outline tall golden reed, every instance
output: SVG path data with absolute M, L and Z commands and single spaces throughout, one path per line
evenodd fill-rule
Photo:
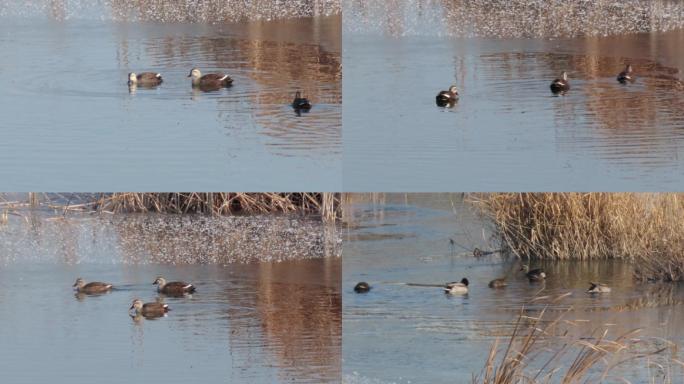
M 634 262 L 636 278 L 644 280 L 684 281 L 684 194 L 668 193 L 497 193 L 470 196 L 472 200 L 494 224 L 498 235 L 510 252 L 522 259 L 578 260 L 601 259 L 621 259 Z

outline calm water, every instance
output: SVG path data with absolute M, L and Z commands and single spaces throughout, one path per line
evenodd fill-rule
M 486 191 L 654 190 L 681 190 L 684 186 L 684 162 L 681 153 L 684 148 L 684 84 L 680 79 L 684 64 L 684 3 L 663 1 L 668 17 L 655 11 L 650 31 L 641 22 L 609 10 L 589 18 L 569 16 L 567 30 L 534 18 L 536 5 L 557 3 L 516 1 L 521 21 L 492 11 L 491 17 L 478 17 L 488 9 L 487 2 L 469 2 L 446 9 L 442 2 L 404 0 L 390 3 L 369 2 L 372 6 L 346 1 L 344 31 L 345 88 L 344 185 L 347 191 Z M 435 95 L 453 83 L 459 87 L 461 99 L 452 110 L 435 106 Z M 569 73 L 572 89 L 563 97 L 552 96 L 548 84 L 565 69 Z M 633 64 L 638 77 L 635 83 L 624 87 L 614 79 L 628 61 Z M 626 26 L 622 29 L 592 31 L 604 21 Z
M 684 291 L 677 287 L 654 285 L 633 285 L 629 265 L 615 262 L 541 264 L 550 276 L 545 284 L 532 284 L 516 272 L 520 267 L 504 261 L 497 255 L 474 258 L 471 250 L 475 247 L 493 250 L 487 240 L 491 236 L 490 226 L 460 200 L 460 195 L 389 195 L 378 204 L 358 203 L 352 210 L 353 224 L 344 239 L 343 318 L 343 381 L 350 383 L 464 383 L 480 372 L 492 344 L 497 337 L 507 338 L 522 305 L 542 289 L 544 294 L 573 293 L 569 298 L 550 308 L 551 312 L 573 306 L 573 310 L 564 319 L 578 321 L 578 331 L 584 336 L 594 329 L 607 327 L 612 338 L 640 326 L 645 329 L 642 335 L 663 337 L 682 344 L 684 337 L 681 324 L 684 319 Z M 445 295 L 440 288 L 408 286 L 404 283 L 441 284 L 467 277 L 471 282 L 469 295 L 463 296 Z M 640 361 L 619 371 L 632 382 L 642 382 L 647 372 L 644 362 Z M 613 289 L 612 293 L 593 297 L 585 293 L 591 279 L 608 283 Z M 488 281 L 508 274 L 509 286 L 499 291 L 487 287 Z M 373 287 L 368 294 L 355 294 L 352 288 L 358 281 L 368 281 Z M 672 371 L 676 382 L 684 376 L 684 372 L 677 368 Z M 449 238 L 455 239 L 456 247 L 450 250 Z M 681 304 L 667 306 L 667 301 Z
M 341 100 L 340 15 L 316 16 L 276 21 L 219 22 L 210 16 L 208 24 L 198 15 L 190 23 L 175 20 L 183 6 L 168 4 L 164 9 L 130 18 L 121 16 L 131 5 L 120 2 L 103 2 L 96 6 L 60 9 L 38 9 L 16 2 L 0 6 L 0 47 L 5 54 L 0 67 L 0 83 L 4 85 L 0 101 L 5 113 L 0 125 L 4 137 L 0 143 L 0 176 L 5 182 L 5 190 L 122 190 L 134 186 L 136 190 L 217 190 L 221 189 L 262 191 L 283 190 L 339 190 L 341 182 Z M 193 90 L 187 75 L 194 66 L 206 73 L 222 70 L 234 79 L 233 87 L 213 92 Z M 155 71 L 163 74 L 164 83 L 155 89 L 138 88 L 131 92 L 126 84 L 128 72 Z M 310 113 L 296 115 L 289 104 L 299 88 L 315 104 Z
M 172 383 L 205 382 L 303 382 L 307 383 L 338 382 L 341 368 L 341 296 L 339 290 L 341 263 L 336 251 L 318 246 L 326 230 L 305 220 L 292 218 L 289 225 L 282 219 L 240 218 L 227 225 L 224 220 L 186 216 L 120 215 L 109 218 L 72 218 L 65 220 L 49 220 L 28 216 L 26 221 L 10 215 L 10 224 L 0 227 L 0 244 L 3 250 L 0 262 L 0 338 L 4 347 L 0 351 L 0 368 L 4 379 L 14 383 L 29 383 L 55 380 L 77 383 L 96 382 L 110 383 L 163 381 Z M 153 302 L 158 296 L 152 283 L 159 273 L 169 278 L 191 281 L 197 288 L 196 294 L 182 298 L 163 298 L 172 309 L 166 317 L 153 320 L 131 318 L 127 311 L 134 297 Z M 77 276 L 114 283 L 116 290 L 101 296 L 76 297 L 70 286 Z M 278 262 L 237 263 L 241 250 L 251 246 L 235 240 L 243 236 L 252 239 L 252 246 L 262 253 L 262 257 L 283 260 Z M 308 259 L 285 259 L 277 255 L 308 253 Z M 298 239 L 295 246 L 289 239 Z

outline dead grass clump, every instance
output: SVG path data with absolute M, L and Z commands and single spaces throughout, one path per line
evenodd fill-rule
M 538 316 L 530 316 L 528 308 L 523 306 L 516 322 L 514 330 L 507 343 L 501 346 L 498 338 L 493 344 L 481 373 L 473 378 L 473 383 L 482 384 L 502 384 L 543 383 L 556 382 L 566 384 L 594 382 L 601 382 L 609 378 L 630 382 L 624 378 L 611 373 L 626 364 L 634 364 L 640 360 L 645 361 L 647 367 L 651 357 L 669 351 L 676 353 L 676 348 L 673 343 L 659 339 L 655 340 L 636 338 L 641 329 L 635 329 L 613 338 L 608 337 L 608 329 L 597 329 L 589 334 L 579 334 L 568 329 L 576 326 L 574 322 L 563 320 L 568 310 L 549 321 L 545 307 L 538 312 Z M 540 297 L 535 300 L 549 300 L 555 303 L 569 294 L 552 297 Z M 676 361 L 670 357 L 671 363 Z
M 474 196 L 473 201 L 481 207 L 483 214 L 493 221 L 498 235 L 513 254 L 523 259 L 581 260 L 598 259 L 624 259 L 635 263 L 636 277 L 643 280 L 684 281 L 684 195 L 671 193 L 498 193 Z
M 97 209 L 113 212 L 150 212 L 177 213 L 204 213 L 220 215 L 240 213 L 306 212 L 311 213 L 320 213 L 323 218 L 333 221 L 337 216 L 339 197 L 332 193 L 228 193 L 224 192 L 206 193 L 189 192 L 187 193 L 115 193 L 101 197 L 97 205 Z
M 296 212 L 318 214 L 326 221 L 335 221 L 341 213 L 340 194 L 332 193 L 238 193 L 226 192 L 204 193 L 195 192 L 177 193 L 128 193 L 66 194 L 29 193 L 27 201 L 15 198 L 11 206 L 30 208 L 45 207 L 66 213 L 73 211 L 96 211 L 116 213 L 129 212 L 188 213 L 199 213 L 221 215 L 244 213 L 248 214 L 263 213 L 291 213 Z M 1 203 L 6 205 L 11 203 Z

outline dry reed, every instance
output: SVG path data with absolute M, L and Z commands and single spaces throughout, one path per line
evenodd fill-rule
M 15 206 L 24 206 L 35 208 L 41 205 L 41 199 L 50 209 L 61 210 L 65 212 L 79 210 L 92 210 L 115 213 L 130 212 L 185 213 L 198 213 L 218 215 L 223 215 L 243 213 L 252 214 L 277 213 L 292 213 L 297 212 L 301 213 L 320 214 L 324 221 L 335 221 L 341 213 L 340 200 L 340 195 L 335 193 L 229 193 L 225 192 L 205 193 L 192 192 L 182 193 L 126 193 L 61 195 L 29 193 L 27 203 L 15 202 Z
M 676 347 L 673 343 L 659 339 L 635 338 L 641 329 L 635 329 L 613 338 L 608 338 L 608 329 L 596 329 L 588 335 L 580 335 L 569 331 L 566 327 L 574 327 L 576 323 L 563 319 L 571 308 L 551 320 L 547 319 L 547 307 L 542 308 L 537 316 L 530 316 L 528 306 L 523 306 L 515 324 L 513 332 L 506 344 L 500 346 L 499 339 L 495 340 L 481 373 L 473 378 L 472 383 L 493 384 L 543 383 L 556 382 L 567 384 L 593 382 L 602 382 L 608 378 L 618 378 L 627 382 L 625 378 L 612 376 L 612 372 L 627 363 L 633 364 L 638 360 L 646 360 L 669 350 L 675 355 Z M 539 297 L 533 301 L 546 300 L 555 303 L 561 300 L 569 294 L 550 297 Z M 564 358 L 570 356 L 569 365 L 564 363 Z M 670 357 L 671 362 L 676 361 Z
M 634 262 L 636 278 L 643 280 L 684 281 L 684 195 L 671 193 L 498 193 L 472 196 L 472 201 L 480 207 L 484 215 L 494 223 L 497 234 L 511 253 L 522 259 L 543 259 L 558 260 L 621 259 Z

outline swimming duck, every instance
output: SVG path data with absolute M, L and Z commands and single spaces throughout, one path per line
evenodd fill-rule
M 598 282 L 590 282 L 590 286 L 588 290 L 586 291 L 589 293 L 607 293 L 611 292 L 611 288 L 606 285 L 602 284 Z
M 128 85 L 131 86 L 139 85 L 142 86 L 155 86 L 161 84 L 163 80 L 161 74 L 157 73 L 149 72 L 145 72 L 138 74 L 131 72 L 128 76 Z
M 628 82 L 634 82 L 635 78 L 632 74 L 633 70 L 631 65 L 629 64 L 628 63 L 623 71 L 619 73 L 617 77 L 617 81 L 623 84 L 625 84 Z
M 371 287 L 368 283 L 364 282 L 360 282 L 355 285 L 354 290 L 357 293 L 366 293 L 370 291 Z
M 192 78 L 192 83 L 193 87 L 198 87 L 204 90 L 211 90 L 218 89 L 224 87 L 228 87 L 232 85 L 233 79 L 227 75 L 222 73 L 213 73 L 202 75 L 200 70 L 196 68 L 193 68 L 188 76 Z
M 78 293 L 93 294 L 105 293 L 112 289 L 112 284 L 105 283 L 101 282 L 91 282 L 87 284 L 85 282 L 82 278 L 77 278 L 77 279 L 73 286 Z
M 295 97 L 292 103 L 292 107 L 296 110 L 303 110 L 307 111 L 311 109 L 312 106 L 308 99 L 301 96 L 301 92 L 297 91 L 295 95 Z
M 546 277 L 546 273 L 540 268 L 530 270 L 528 265 L 523 265 L 520 271 L 524 271 L 529 281 L 540 281 L 545 279 Z
M 570 89 L 570 86 L 568 80 L 567 72 L 563 71 L 560 76 L 559 78 L 553 80 L 553 81 L 550 86 L 551 91 L 554 93 L 558 93 L 565 92 Z
M 447 106 L 451 106 L 459 99 L 459 94 L 456 86 L 452 85 L 447 91 L 440 91 L 436 97 L 436 104 L 441 107 Z
M 488 286 L 491 288 L 502 288 L 506 286 L 507 286 L 507 284 L 505 280 L 505 278 L 498 278 L 489 282 Z
M 463 278 L 460 282 L 451 282 L 446 284 L 444 288 L 445 292 L 445 293 L 454 294 L 464 294 L 468 292 L 468 288 L 469 282 L 467 278 Z
M 195 287 L 191 284 L 180 281 L 172 282 L 167 282 L 163 277 L 159 276 L 153 283 L 153 285 L 158 285 L 157 290 L 160 293 L 171 295 L 183 295 L 187 293 L 193 293 L 196 291 Z
M 141 315 L 147 317 L 160 317 L 165 315 L 170 309 L 168 305 L 160 302 L 143 303 L 140 299 L 134 299 L 131 306 L 128 311 L 135 310 L 136 315 Z

